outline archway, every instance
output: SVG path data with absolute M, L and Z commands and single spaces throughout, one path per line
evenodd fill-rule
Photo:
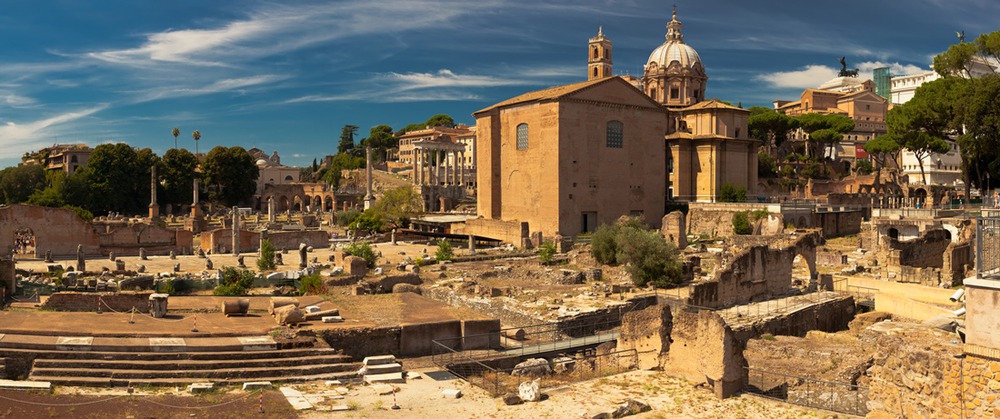
M 332 196 L 328 196 L 325 198 L 324 207 L 324 211 L 325 211 L 329 212 L 334 210 L 334 200 Z
M 887 230 L 887 236 L 893 240 L 898 240 L 899 238 L 899 231 L 897 228 L 893 227 Z
M 312 198 L 311 209 L 314 211 L 321 210 L 323 206 L 322 200 L 322 196 L 317 195 Z
M 921 188 L 915 190 L 913 196 L 915 201 L 915 205 L 919 208 L 924 206 L 928 194 L 926 190 Z
M 292 210 L 296 212 L 301 212 L 303 208 L 303 201 L 302 197 L 298 196 L 293 196 Z
M 14 231 L 14 252 L 19 255 L 30 255 L 37 256 L 36 248 L 37 250 L 36 236 L 32 229 L 27 227 L 20 227 Z
M 277 211 L 282 212 L 287 211 L 289 208 L 289 201 L 287 197 L 285 196 L 281 196 L 278 201 L 277 204 Z

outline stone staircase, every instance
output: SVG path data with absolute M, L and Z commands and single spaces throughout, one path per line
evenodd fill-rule
M 398 363 L 393 355 L 384 355 L 382 356 L 373 356 L 367 357 L 362 361 L 364 374 L 364 381 L 369 384 L 382 383 L 404 383 L 403 370 L 402 365 Z
M 278 350 L 274 346 L 259 343 L 240 346 L 221 338 L 210 342 L 192 342 L 198 346 L 158 346 L 114 345 L 110 342 L 104 342 L 98 347 L 72 347 L 40 343 L 16 345 L 0 341 L 0 358 L 13 360 L 20 365 L 19 375 L 27 375 L 28 380 L 50 382 L 57 385 L 100 386 L 136 386 L 145 385 L 184 386 L 194 383 L 236 384 L 254 381 L 289 382 L 319 380 L 346 380 L 356 378 L 361 363 L 353 362 L 352 358 L 329 348 L 299 348 Z

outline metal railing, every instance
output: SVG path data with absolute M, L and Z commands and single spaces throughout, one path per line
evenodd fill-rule
M 867 405 L 869 388 L 846 382 L 834 382 L 758 369 L 745 367 L 748 381 L 745 392 L 802 406 L 864 417 L 869 411 Z
M 1000 216 L 994 214 L 990 214 L 977 219 L 976 252 L 976 278 L 985 279 L 1000 279 Z
M 638 351 L 633 349 L 602 353 L 593 352 L 573 358 L 563 357 L 551 361 L 540 371 L 531 372 L 526 368 L 509 367 L 505 368 L 492 366 L 485 362 L 471 358 L 467 353 L 456 351 L 434 340 L 434 362 L 451 373 L 485 390 L 495 397 L 508 393 L 517 393 L 520 383 L 528 379 L 539 379 L 539 388 L 547 388 L 617 374 L 638 368 Z

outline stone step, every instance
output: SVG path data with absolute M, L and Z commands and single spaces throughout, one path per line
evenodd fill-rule
M 187 337 L 179 338 L 157 337 L 113 338 L 105 337 L 19 335 L 7 333 L 0 342 L 0 350 L 14 349 L 44 351 L 82 351 L 105 352 L 228 352 L 277 350 L 276 342 L 269 336 L 203 337 Z
M 380 364 L 370 365 L 365 367 L 366 375 L 380 374 L 395 373 L 403 371 L 401 364 L 397 363 L 390 364 Z
M 114 359 L 36 359 L 33 364 L 33 368 L 72 369 L 132 369 L 155 370 L 206 370 L 226 368 L 270 367 L 275 368 L 308 365 L 337 364 L 352 363 L 352 357 L 345 355 L 316 355 L 310 356 L 248 359 L 188 360 L 150 360 Z
M 26 390 L 49 391 L 51 390 L 51 383 L 44 381 L 31 381 L 9 380 L 4 379 L 0 381 L 0 390 Z
M 41 377 L 71 377 L 104 378 L 116 380 L 131 381 L 150 379 L 196 378 L 202 381 L 225 380 L 238 380 L 242 382 L 251 379 L 255 381 L 274 381 L 265 379 L 274 376 L 282 377 L 289 376 L 302 376 L 336 373 L 347 373 L 356 374 L 358 364 L 332 364 L 330 365 L 311 365 L 284 367 L 277 369 L 270 367 L 232 368 L 224 368 L 205 370 L 159 370 L 123 369 L 33 368 L 29 376 L 31 380 L 37 380 Z
M 105 377 L 65 377 L 36 375 L 29 377 L 29 380 L 37 382 L 48 382 L 54 385 L 99 387 L 152 386 L 186 386 L 190 384 L 209 381 L 217 384 L 230 385 L 241 385 L 248 380 L 242 378 L 222 379 L 208 379 L 196 377 L 157 378 L 159 379 L 145 378 L 128 379 L 124 380 Z M 300 382 L 334 380 L 348 381 L 356 378 L 356 371 L 349 372 L 316 374 L 312 375 L 277 376 L 255 378 L 254 381 L 269 381 L 275 383 Z
M 362 362 L 364 366 L 378 365 L 385 364 L 389 364 L 396 363 L 396 359 L 394 355 L 382 355 L 380 356 L 373 356 L 365 357 Z
M 364 378 L 365 382 L 370 384 L 381 383 L 406 383 L 401 372 L 395 372 L 397 373 L 377 374 L 366 374 Z
M 99 351 L 72 351 L 20 349 L 2 348 L 0 352 L 0 356 L 7 357 L 17 357 L 37 359 L 91 359 L 108 360 L 123 359 L 139 361 L 170 360 L 217 360 L 236 359 L 247 360 L 260 359 L 291 358 L 305 356 L 330 355 L 337 355 L 340 351 L 329 348 L 302 348 L 268 351 L 228 351 L 206 352 L 141 352 L 125 353 L 118 351 L 105 352 Z

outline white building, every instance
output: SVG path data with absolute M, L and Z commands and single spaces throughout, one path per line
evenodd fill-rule
M 963 185 L 961 170 L 961 155 L 957 144 L 949 139 L 951 150 L 944 154 L 933 154 L 923 159 L 924 171 L 926 178 L 926 183 L 932 185 Z M 934 70 L 915 74 L 891 77 L 891 87 L 890 102 L 894 105 L 899 105 L 905 103 L 914 97 L 916 89 L 923 84 L 941 78 Z M 910 184 L 924 184 L 918 161 L 911 150 L 903 149 L 900 156 L 900 163 L 902 167 L 902 174 L 908 176 Z M 973 62 L 971 73 L 972 77 L 977 78 L 993 73 L 996 67 L 981 59 L 976 58 Z

